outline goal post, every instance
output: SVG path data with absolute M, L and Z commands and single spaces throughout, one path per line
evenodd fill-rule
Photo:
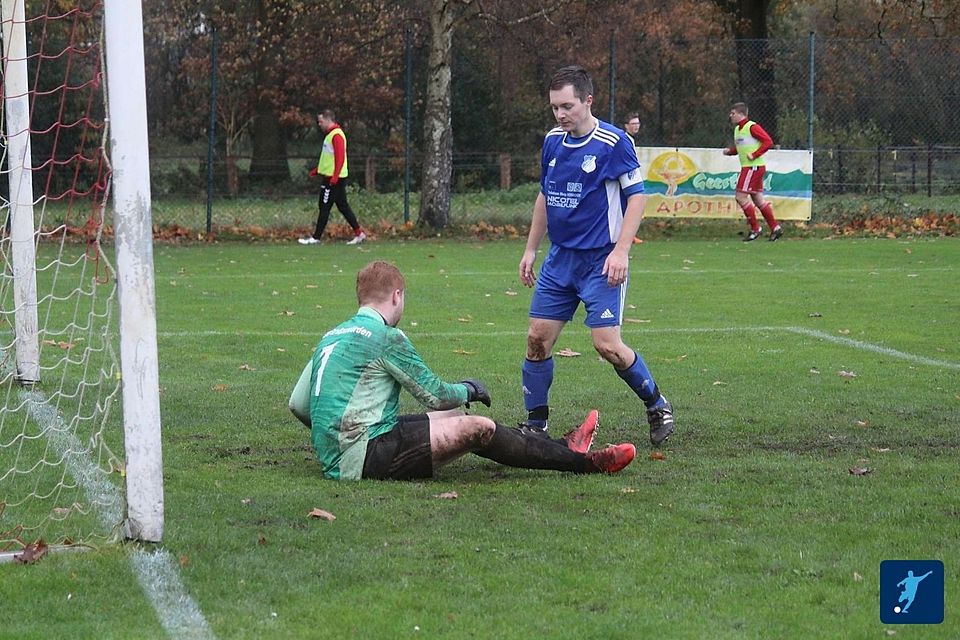
M 113 180 L 114 219 L 120 315 L 119 323 L 126 467 L 127 515 L 124 523 L 125 535 L 130 538 L 157 542 L 163 537 L 163 495 L 158 363 L 148 141 L 146 111 L 146 92 L 141 2 L 125 0 L 105 0 L 106 70 Z
M 142 14 L 140 0 L 75 0 L 64 3 L 34 3 L 21 0 L 0 0 L 2 55 L 0 71 L 0 293 L 0 561 L 10 560 L 27 547 L 92 546 L 125 538 L 155 543 L 163 539 L 164 515 L 159 378 Z
M 14 286 L 17 377 L 22 383 L 29 384 L 39 381 L 39 350 L 36 285 L 32 165 L 30 130 L 26 35 L 23 0 L 2 0 L 2 35 L 7 63 L 4 78 L 4 106 L 6 118 L 6 142 L 9 172 L 8 176 L 11 249 L 11 263 Z

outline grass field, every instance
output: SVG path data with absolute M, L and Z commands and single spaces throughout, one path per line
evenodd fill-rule
M 592 349 L 580 312 L 557 343 L 583 355 L 557 359 L 551 423 L 562 432 L 595 406 L 602 413 L 598 444 L 631 440 L 641 451 L 635 463 L 615 476 L 578 476 L 504 468 L 472 455 L 438 471 L 430 482 L 336 483 L 322 480 L 305 431 L 286 410 L 286 398 L 319 335 L 354 312 L 354 272 L 372 258 L 395 261 L 407 274 L 407 310 L 401 325 L 436 372 L 449 380 L 478 376 L 489 385 L 495 404 L 482 412 L 508 424 L 522 418 L 519 378 L 530 294 L 515 277 L 522 242 L 375 242 L 360 247 L 235 244 L 155 248 L 166 503 L 165 553 L 194 610 L 180 599 L 168 573 L 150 574 L 127 546 L 48 556 L 35 565 L 0 564 L 0 638 L 860 638 L 955 638 L 960 636 L 960 339 L 960 240 L 818 240 L 744 243 L 724 241 L 657 241 L 635 246 L 624 336 L 643 355 L 676 410 L 677 430 L 658 461 L 651 459 L 642 410 L 636 398 Z M 882 625 L 878 608 L 879 563 L 886 559 L 940 559 L 946 566 L 946 619 L 937 626 Z M 307 517 L 314 507 L 336 514 L 332 522 Z M 404 410 L 419 411 L 407 395 Z

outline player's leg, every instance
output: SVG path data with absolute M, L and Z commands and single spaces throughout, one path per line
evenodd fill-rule
M 770 229 L 769 241 L 775 241 L 782 236 L 782 228 L 775 216 L 772 204 L 764 198 L 762 191 L 762 179 L 761 177 L 760 190 L 750 195 L 755 206 L 763 216 Z
M 331 186 L 324 179 L 324 183 L 321 187 L 318 200 L 318 208 L 319 212 L 315 230 L 312 237 L 319 241 L 321 240 L 326 226 L 328 222 L 333 203 Z
M 636 451 L 634 445 L 627 443 L 610 446 L 595 452 L 581 453 L 570 448 L 571 443 L 562 439 L 552 439 L 528 430 L 508 427 L 498 423 L 488 443 L 483 447 L 472 451 L 477 455 L 507 466 L 531 469 L 545 469 L 578 473 L 617 472 L 629 464 L 635 456 Z M 590 415 L 582 427 L 590 423 Z
M 554 245 L 550 249 L 539 274 L 531 301 L 526 350 L 526 355 L 521 371 L 524 406 L 527 412 L 525 425 L 533 429 L 547 430 L 549 414 L 549 391 L 554 377 L 554 362 L 552 358 L 552 350 L 560 333 L 565 325 L 572 317 L 580 301 L 577 294 L 576 281 L 576 252 L 565 251 Z
M 735 192 L 735 197 L 738 204 L 741 208 L 749 224 L 750 230 L 744 241 L 748 242 L 754 240 L 763 233 L 757 218 L 757 210 L 754 204 L 750 193 L 752 189 L 751 186 L 758 167 L 742 167 L 738 179 Z
M 551 354 L 557 339 L 566 321 L 554 320 L 530 317 L 528 329 L 526 356 L 522 366 L 522 385 L 524 405 L 527 415 L 526 426 L 546 431 L 549 417 L 549 393 L 554 377 L 554 361 Z
M 347 178 L 342 178 L 332 188 L 332 198 L 338 209 L 354 232 L 354 239 L 365 235 L 358 221 L 357 217 L 350 206 L 347 199 L 346 186 Z M 362 240 L 350 243 L 359 244 Z
M 593 271 L 580 292 L 587 314 L 585 322 L 590 329 L 593 345 L 599 355 L 612 365 L 619 376 L 641 400 L 644 404 L 649 425 L 651 442 L 657 446 L 673 433 L 672 405 L 660 392 L 652 374 L 641 355 L 623 342 L 621 334 L 622 315 L 628 281 L 616 287 L 609 287 L 601 269 Z

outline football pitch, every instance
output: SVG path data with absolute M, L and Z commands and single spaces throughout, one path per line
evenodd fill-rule
M 472 455 L 442 468 L 427 482 L 323 481 L 305 430 L 286 409 L 288 394 L 321 334 L 355 312 L 355 271 L 374 258 L 395 262 L 407 276 L 406 312 L 400 324 L 432 369 L 450 382 L 474 376 L 489 385 L 494 406 L 474 408 L 506 425 L 523 418 L 519 378 L 530 295 L 516 277 L 523 241 L 376 241 L 360 245 L 235 244 L 155 247 L 165 494 L 164 550 L 173 566 L 155 576 L 132 560 L 127 545 L 48 556 L 35 565 L 0 564 L 0 637 L 23 638 L 839 638 L 955 638 L 960 636 L 960 240 L 831 239 L 748 243 L 731 240 L 665 240 L 635 245 L 623 332 L 626 342 L 642 354 L 675 409 L 676 433 L 653 459 L 641 403 L 592 348 L 581 310 L 559 338 L 552 398 L 551 429 L 561 434 L 597 407 L 602 420 L 596 443 L 631 441 L 638 445 L 638 459 L 620 474 L 581 476 L 506 468 Z M 884 625 L 879 618 L 879 564 L 886 559 L 941 559 L 945 566 L 945 621 L 939 625 Z M 308 516 L 314 508 L 334 514 L 333 521 Z M 422 410 L 406 394 L 404 412 Z

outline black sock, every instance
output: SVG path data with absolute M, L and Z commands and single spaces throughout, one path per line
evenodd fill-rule
M 568 448 L 565 441 L 528 433 L 498 424 L 488 446 L 473 452 L 477 455 L 508 466 L 532 469 L 546 469 L 582 473 L 586 473 L 594 469 L 585 456 Z

